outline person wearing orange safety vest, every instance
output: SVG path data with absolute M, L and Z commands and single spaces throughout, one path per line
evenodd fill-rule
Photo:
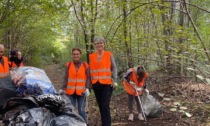
M 73 61 L 69 62 L 66 63 L 66 68 L 67 66 L 66 72 L 64 77 L 64 81 L 62 86 L 58 93 L 60 94 L 64 93 L 67 95 L 71 102 L 74 107 L 76 107 L 76 101 L 78 105 L 78 111 L 84 120 L 85 121 L 86 121 L 85 104 L 86 104 L 85 99 L 86 101 L 86 96 L 89 96 L 90 92 L 89 93 L 90 81 L 89 67 L 87 63 L 80 60 L 81 58 L 81 50 L 78 48 L 73 48 L 72 51 L 72 55 Z
M 118 86 L 117 81 L 117 70 L 115 61 L 113 56 L 111 52 L 107 51 L 104 50 L 105 40 L 103 37 L 98 36 L 94 38 L 94 41 L 95 47 L 97 51 L 89 55 L 89 57 L 90 63 L 89 61 L 90 69 L 90 74 L 91 78 L 92 88 L 93 89 L 95 94 L 96 100 L 98 104 L 101 116 L 102 126 L 111 126 L 111 118 L 109 104 L 110 104 L 110 100 L 112 93 L 113 89 L 114 89 Z M 113 75 L 113 80 L 112 78 Z
M 148 88 L 147 90 L 146 87 L 145 80 L 148 76 L 148 74 L 142 66 L 138 66 L 128 69 L 127 71 L 124 75 L 123 85 L 125 89 L 128 94 L 128 101 L 129 99 L 128 105 L 129 111 L 130 113 L 128 119 L 129 121 L 133 121 L 134 117 L 133 112 L 133 99 L 134 97 L 137 104 L 138 116 L 139 121 L 140 120 L 144 120 L 143 116 L 141 112 L 141 109 L 139 101 L 137 96 L 142 94 L 142 88 L 144 89 L 147 94 L 149 94 Z M 137 94 L 136 92 L 137 90 Z
M 22 66 L 24 66 L 23 59 L 23 57 L 20 51 L 16 50 L 12 50 L 11 52 L 10 50 L 10 54 L 11 56 L 9 60 L 9 67 L 12 68 L 16 68 Z
M 9 64 L 8 59 L 5 55 L 4 57 L 4 45 L 0 44 L 0 78 L 2 78 L 8 75 L 9 75 Z

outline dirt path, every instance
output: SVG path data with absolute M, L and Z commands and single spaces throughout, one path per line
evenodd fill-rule
M 65 70 L 63 70 L 58 66 L 60 65 L 54 64 L 52 65 L 45 66 L 44 68 L 43 68 L 50 79 L 54 85 L 57 91 L 59 90 L 62 85 L 63 80 L 65 72 Z
M 200 90 L 196 90 L 189 88 L 189 83 L 185 83 L 181 84 L 172 84 L 174 85 L 168 84 L 152 85 L 149 87 L 151 94 L 159 100 L 163 106 L 163 113 L 160 118 L 147 118 L 147 122 L 139 121 L 137 117 L 137 112 L 134 116 L 134 121 L 132 122 L 127 121 L 128 115 L 127 96 L 125 92 L 123 92 L 119 95 L 116 95 L 117 100 L 117 104 L 115 105 L 114 98 L 114 93 L 113 93 L 110 105 L 112 121 L 112 126 L 203 126 L 205 123 L 205 126 L 209 126 L 208 124 L 210 110 L 209 112 L 210 105 L 204 104 L 202 100 L 206 101 L 206 99 L 210 101 L 209 94 L 210 96 L 210 87 L 206 86 L 203 87 L 202 90 L 205 90 L 205 94 L 201 96 Z M 101 126 L 101 122 L 100 118 L 99 109 L 95 99 L 94 93 L 92 91 L 91 94 L 88 98 L 89 104 L 89 110 L 88 114 L 89 120 L 89 126 Z M 58 91 L 62 83 L 64 74 L 64 70 L 61 70 L 58 65 L 50 65 L 44 68 L 44 69 L 48 76 L 51 80 L 55 86 Z M 183 116 L 183 114 L 177 111 L 175 112 L 170 111 L 171 108 L 174 107 L 173 102 L 179 101 L 183 105 L 188 107 L 186 111 L 192 113 L 190 114 L 196 113 L 190 118 Z M 163 101 L 164 98 L 157 95 L 157 92 L 161 92 L 167 94 L 166 97 L 173 99 L 170 101 Z M 118 109 L 118 113 L 116 113 L 116 105 L 117 105 Z M 199 87 L 195 84 L 196 89 Z M 180 105 L 176 108 L 179 109 Z M 135 112 L 136 108 L 134 104 Z

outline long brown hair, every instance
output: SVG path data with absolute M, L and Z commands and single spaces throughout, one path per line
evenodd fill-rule
M 145 75 L 145 71 L 140 65 L 137 69 L 137 71 L 138 81 L 141 82 Z

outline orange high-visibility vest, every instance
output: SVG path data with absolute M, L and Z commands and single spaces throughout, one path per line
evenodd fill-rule
M 0 78 L 2 78 L 9 74 L 9 65 L 8 58 L 4 56 L 2 56 L 2 60 L 4 61 L 4 67 L 0 62 Z
M 77 72 L 76 73 L 76 68 L 73 62 L 70 62 L 66 63 L 66 65 L 68 69 L 68 81 L 67 86 L 65 90 L 67 94 L 71 95 L 75 93 L 76 91 L 76 94 L 81 96 L 84 91 L 85 93 L 86 81 L 87 78 L 86 73 L 86 69 L 88 66 L 89 65 L 85 62 L 83 62 L 87 65 L 81 65 L 84 63 L 81 63 L 81 64 Z
M 9 62 L 10 66 L 10 68 L 12 68 L 19 67 L 14 63 L 16 62 L 11 61 L 13 62 Z M 21 62 L 20 67 L 24 66 L 23 62 Z
M 148 73 L 146 72 L 144 77 L 141 82 L 138 82 L 137 75 L 133 67 L 132 69 L 132 73 L 130 77 L 130 81 L 132 81 L 136 84 L 136 88 L 139 87 L 143 87 L 144 85 L 145 80 L 148 76 Z M 134 88 L 131 84 L 124 80 L 123 83 L 125 89 L 128 94 L 133 95 L 137 95 Z M 138 95 L 142 94 L 141 93 L 141 91 L 138 91 Z
M 96 53 L 90 54 L 89 59 L 90 57 L 90 73 L 92 84 L 94 84 L 98 81 L 102 84 L 110 85 L 112 84 L 112 80 L 111 75 L 112 74 L 111 69 L 111 52 L 105 51 L 104 52 L 101 58 L 100 62 L 98 62 L 98 53 Z

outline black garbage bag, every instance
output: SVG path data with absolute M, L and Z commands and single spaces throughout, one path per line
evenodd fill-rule
M 11 98 L 3 105 L 2 110 L 0 113 L 5 116 L 3 116 L 3 121 L 8 123 L 10 118 L 13 116 L 15 116 L 19 114 L 22 110 L 26 110 L 31 108 L 38 107 L 39 105 L 34 98 L 29 96 L 30 97 L 15 97 Z
M 60 109 L 61 112 L 68 112 L 68 111 L 72 112 L 76 112 L 74 107 L 71 102 L 69 98 L 64 94 L 65 95 L 60 95 L 64 100 L 65 103 Z
M 9 98 L 16 97 L 17 95 L 16 88 L 10 76 L 8 75 L 2 78 L 0 78 L 0 110 L 1 108 Z
M 144 112 L 147 117 L 155 118 L 160 117 L 160 116 L 162 113 L 162 106 L 159 101 L 152 96 L 153 95 L 146 95 L 146 94 L 142 96 L 142 104 Z
M 49 109 L 51 109 L 49 110 L 55 113 L 59 112 L 60 110 L 61 112 L 61 108 L 64 108 L 65 104 L 65 99 L 60 95 L 48 94 L 45 94 L 41 95 L 35 97 L 36 101 L 40 104 L 38 105 Z
M 59 112 L 54 112 L 56 116 L 56 117 L 51 120 L 50 126 L 86 126 L 86 122 L 85 121 L 75 110 L 75 109 L 71 103 L 71 102 L 67 96 L 65 95 L 60 95 L 62 99 L 63 99 L 65 103 L 60 108 Z
M 79 118 L 76 118 L 79 116 L 75 115 L 77 113 L 72 113 L 72 115 L 68 114 L 70 115 L 61 115 L 57 117 L 54 117 L 51 121 L 49 126 L 86 126 L 88 125 L 84 122 L 86 121 L 84 121 Z
M 9 126 L 49 126 L 51 119 L 55 117 L 55 115 L 51 112 L 48 110 L 44 108 L 38 107 L 40 108 L 34 108 L 26 110 L 22 110 L 19 115 L 16 116 L 11 118 L 10 121 Z

